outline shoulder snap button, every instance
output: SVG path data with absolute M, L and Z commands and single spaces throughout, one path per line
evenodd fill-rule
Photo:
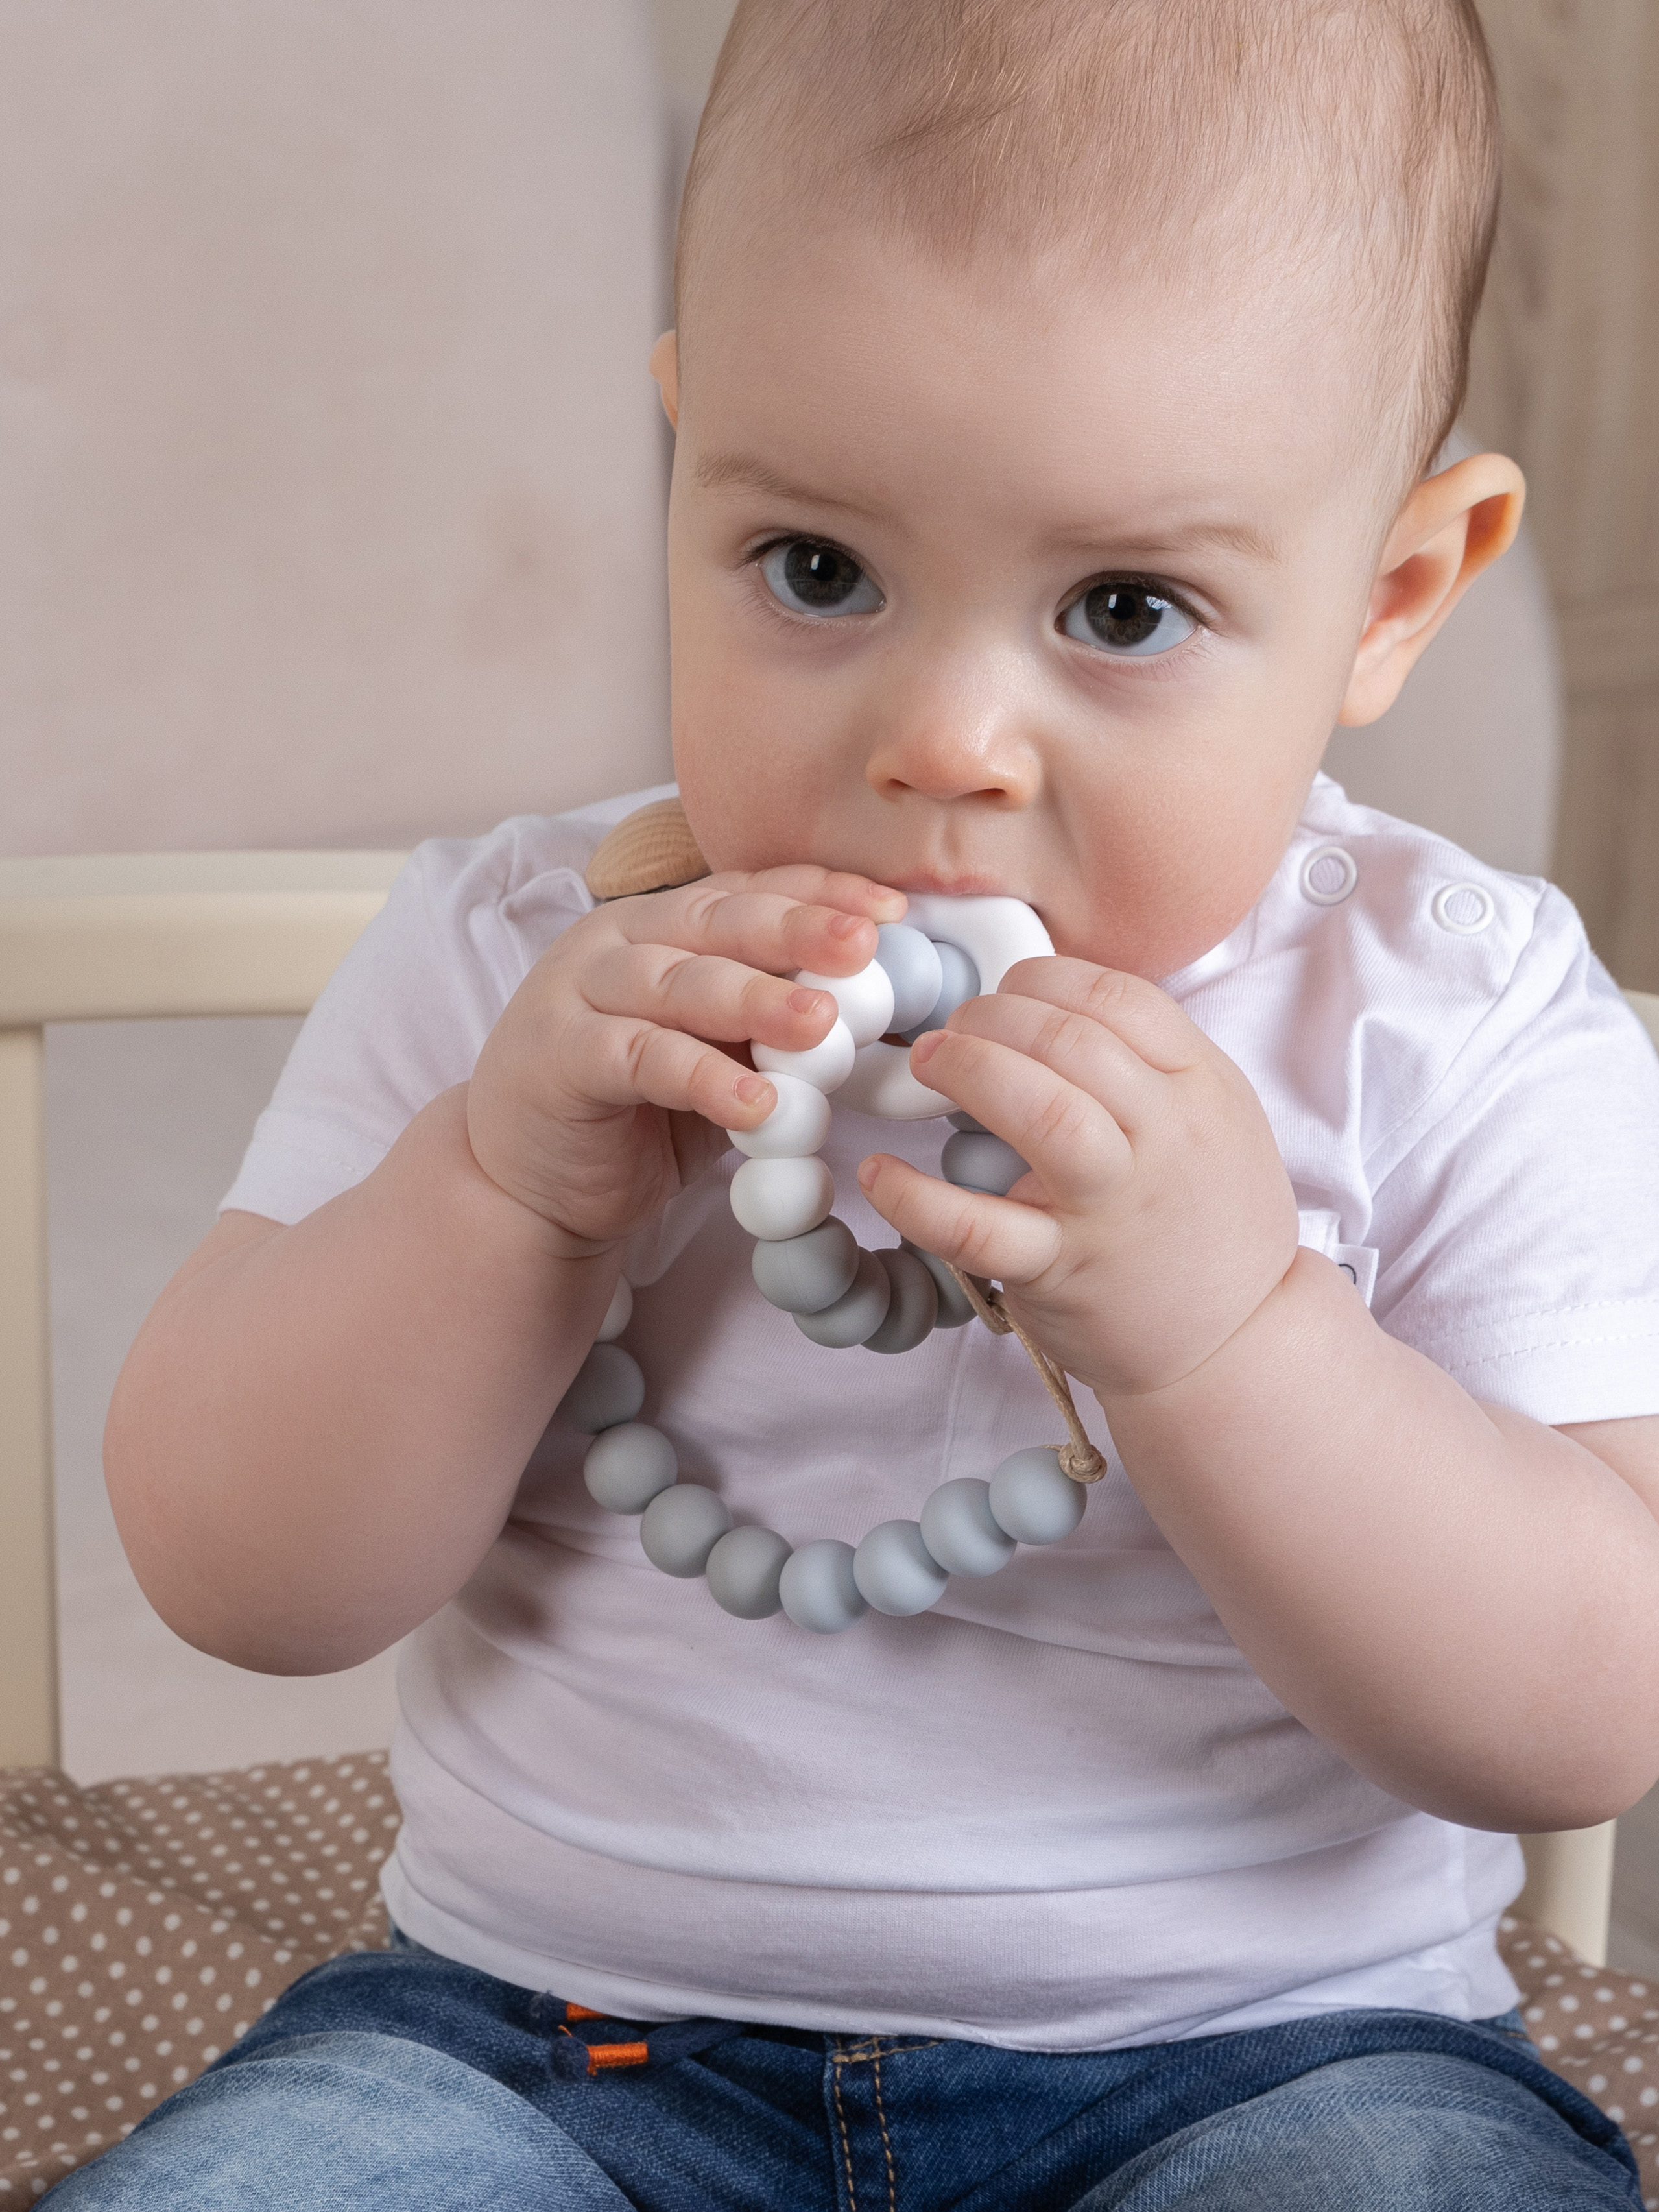
M 1431 905 L 1433 918 L 1439 926 L 1454 934 L 1472 935 L 1483 932 L 1495 918 L 1495 902 L 1484 886 L 1468 881 L 1443 886 L 1435 895 Z
M 1300 879 L 1303 894 L 1310 902 L 1320 906 L 1334 906 L 1347 899 L 1358 883 L 1358 869 L 1352 855 L 1344 848 L 1333 843 L 1316 848 L 1304 861 Z

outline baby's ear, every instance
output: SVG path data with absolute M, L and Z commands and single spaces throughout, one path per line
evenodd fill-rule
M 1507 550 L 1517 533 L 1526 495 L 1525 478 L 1514 461 L 1490 453 L 1463 460 L 1419 483 L 1403 506 L 1384 546 L 1352 675 L 1338 720 L 1346 727 L 1376 721 L 1395 701 L 1408 673 L 1472 582 Z
M 677 428 L 678 409 L 677 331 L 670 330 L 660 336 L 652 351 L 648 363 L 650 373 L 658 384 L 664 410 L 672 426 Z

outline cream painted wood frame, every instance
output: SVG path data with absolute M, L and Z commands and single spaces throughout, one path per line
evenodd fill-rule
M 397 853 L 254 853 L 0 861 L 0 1765 L 55 1765 L 58 1753 L 42 1066 L 46 1023 L 101 1019 L 304 1013 L 383 899 L 404 857 Z M 1524 1838 L 1528 1876 L 1518 1908 L 1598 1965 L 1606 1958 L 1615 1826 L 1611 1823 L 1587 1831 Z M 1632 1002 L 1659 1044 L 1659 997 L 1632 996 Z

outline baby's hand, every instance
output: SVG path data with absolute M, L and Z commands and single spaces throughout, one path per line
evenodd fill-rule
M 746 1065 L 749 1040 L 793 1051 L 820 1042 L 837 1016 L 831 995 L 783 980 L 799 969 L 835 976 L 857 972 L 875 955 L 878 923 L 899 918 L 905 898 L 859 877 L 799 866 L 750 875 L 717 874 L 678 890 L 610 902 L 566 931 L 534 966 L 485 1041 L 468 1092 L 468 1135 L 479 1166 L 501 1188 L 588 1250 L 619 1242 L 651 1218 L 728 1144 L 721 1131 L 757 1127 L 776 1102 L 772 1085 Z
M 1026 960 L 1010 970 L 996 995 L 969 1000 L 913 1049 L 915 1072 L 1013 1146 L 1031 1168 L 1006 1199 L 959 1190 L 884 1155 L 860 1170 L 866 1196 L 900 1233 L 968 1272 L 1001 1281 L 1022 1322 L 1063 1367 L 1106 1397 L 1154 1391 L 1191 1373 L 1245 1322 L 1282 1279 L 1297 1254 L 1296 1200 L 1261 1105 L 1243 1073 L 1155 985 L 1078 959 Z

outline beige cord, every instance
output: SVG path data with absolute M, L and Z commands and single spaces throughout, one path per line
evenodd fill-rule
M 1059 1449 L 1058 1457 L 1063 1472 L 1073 1480 L 1085 1485 L 1098 1480 L 1106 1470 L 1107 1462 L 1088 1437 L 1077 1412 L 1066 1376 L 1004 1306 L 1001 1291 L 994 1286 L 982 1292 L 975 1280 L 946 1261 L 949 1273 L 963 1291 L 980 1320 L 996 1335 L 1014 1334 L 1031 1361 L 1066 1423 L 1070 1440 Z

